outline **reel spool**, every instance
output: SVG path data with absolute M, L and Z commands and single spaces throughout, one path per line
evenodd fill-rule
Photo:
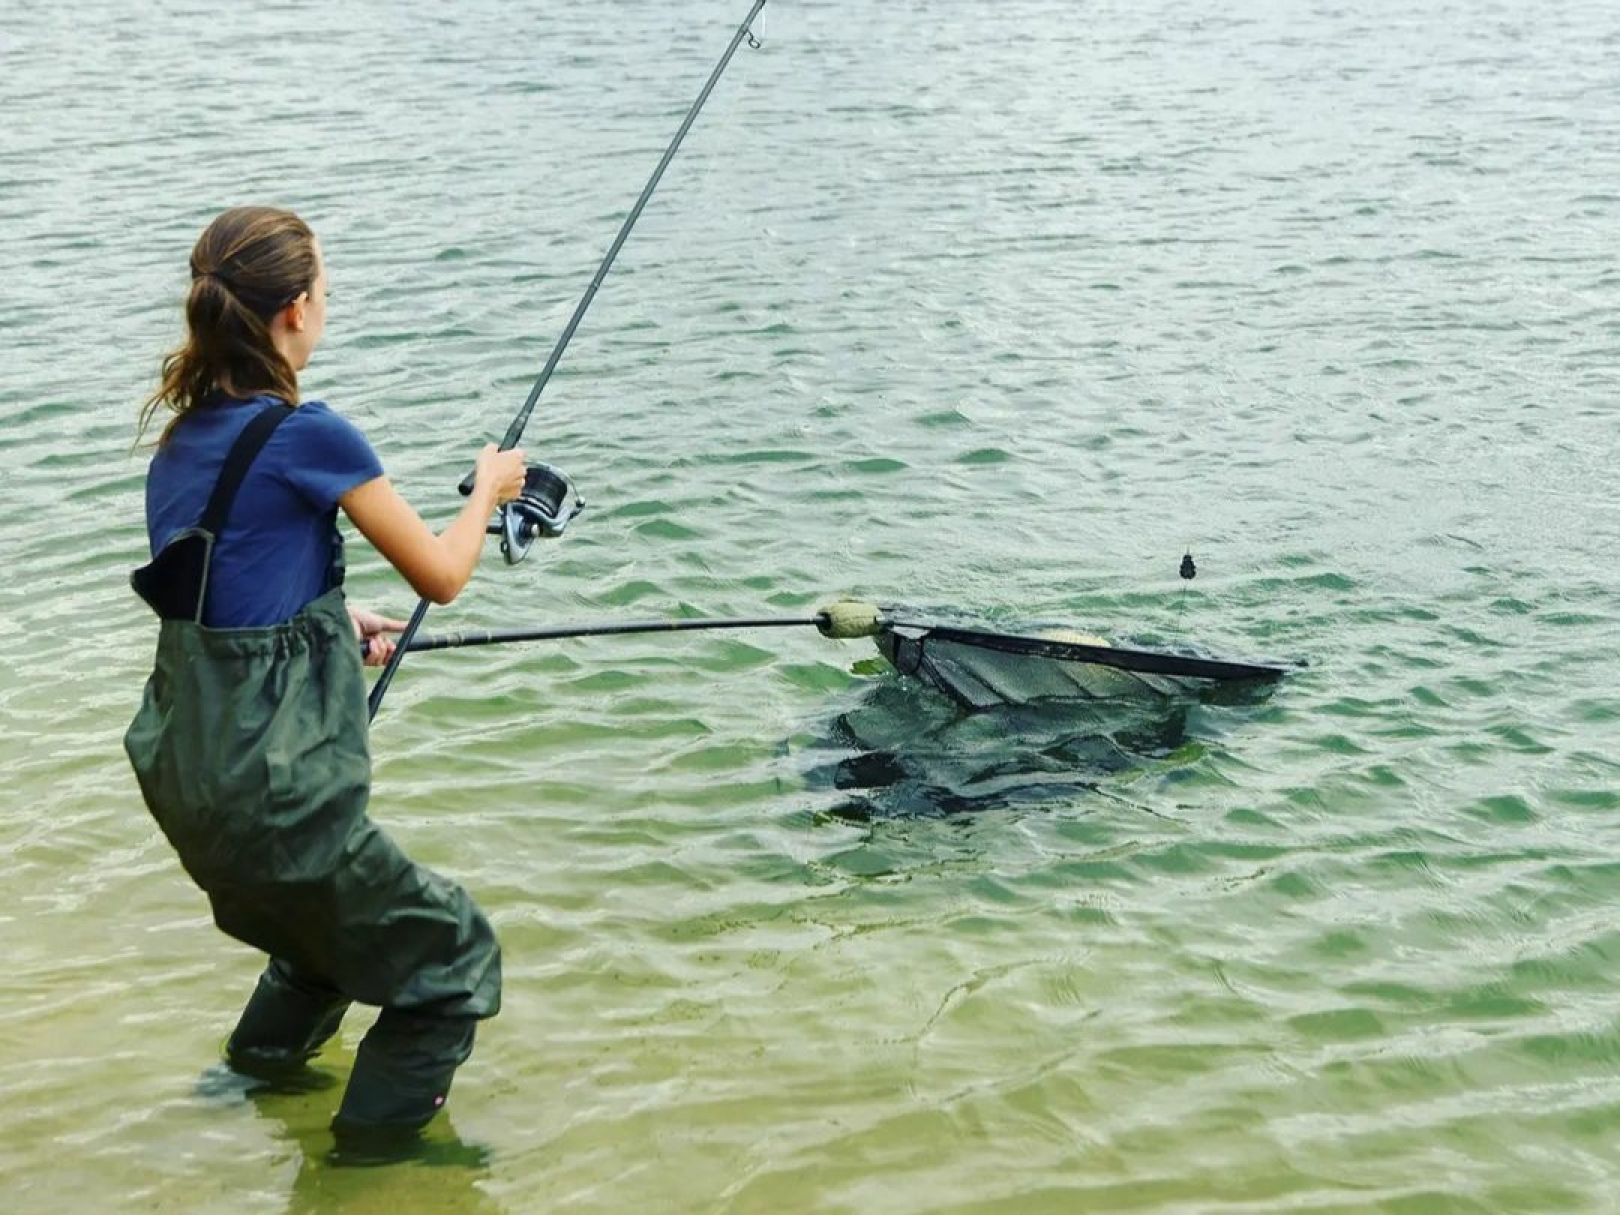
M 536 539 L 560 537 L 571 521 L 585 506 L 572 481 L 556 467 L 540 462 L 528 465 L 523 489 L 515 500 L 504 505 L 497 517 L 487 528 L 487 533 L 500 536 L 502 555 L 510 566 L 526 558 Z

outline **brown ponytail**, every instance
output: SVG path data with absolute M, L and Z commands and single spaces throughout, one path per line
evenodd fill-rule
M 211 397 L 243 398 L 268 393 L 294 406 L 299 402 L 296 372 L 270 339 L 270 323 L 277 313 L 313 286 L 319 267 L 314 237 L 307 225 L 292 212 L 266 207 L 238 207 L 224 211 L 209 224 L 195 245 L 190 259 L 191 284 L 186 306 L 187 336 L 185 342 L 163 360 L 161 384 L 143 406 L 137 432 L 143 435 L 161 407 L 174 412 L 158 441 L 164 443 L 179 420 Z

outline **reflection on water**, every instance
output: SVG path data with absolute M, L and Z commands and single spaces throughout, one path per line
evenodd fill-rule
M 350 1159 L 333 1152 L 330 1132 L 306 1127 L 287 1131 L 303 1155 L 289 1198 L 287 1215 L 367 1215 L 398 1215 L 402 1211 L 430 1211 L 447 1215 L 500 1215 L 505 1209 L 478 1184 L 489 1176 L 490 1154 L 486 1148 L 461 1141 L 447 1115 L 441 1114 L 410 1153 L 372 1160 Z
M 235 1106 L 248 1102 L 258 1116 L 275 1124 L 279 1136 L 296 1149 L 300 1163 L 287 1200 L 286 1215 L 366 1215 L 395 1215 L 404 1210 L 431 1211 L 448 1215 L 497 1215 L 505 1209 L 480 1187 L 490 1173 L 491 1155 L 486 1147 L 460 1139 L 448 1112 L 441 1113 L 418 1138 L 361 1146 L 337 1146 L 328 1125 L 340 1102 L 345 1074 L 317 1063 L 272 1082 L 243 1076 L 222 1064 L 209 1068 L 199 1080 L 195 1093 L 212 1105 Z

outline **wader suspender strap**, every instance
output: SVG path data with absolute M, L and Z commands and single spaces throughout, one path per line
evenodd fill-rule
M 196 593 L 195 622 L 201 623 L 212 570 L 213 550 L 224 528 L 238 492 L 252 464 L 276 428 L 292 414 L 292 408 L 277 401 L 261 409 L 245 426 L 228 452 L 217 481 L 196 527 L 206 538 L 207 551 Z
M 225 524 L 237 493 L 251 465 L 275 429 L 292 414 L 292 408 L 277 402 L 265 407 L 248 422 L 228 453 L 218 479 L 197 526 L 217 540 Z
M 228 452 L 221 471 L 198 523 L 172 537 L 150 563 L 131 573 L 131 586 L 163 620 L 188 620 L 201 625 L 214 545 L 228 518 L 232 504 L 248 470 L 275 428 L 293 412 L 291 407 L 278 403 L 265 407 L 250 419 Z

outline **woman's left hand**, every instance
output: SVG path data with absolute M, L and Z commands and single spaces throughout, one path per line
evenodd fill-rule
M 367 609 L 350 606 L 348 612 L 364 651 L 363 661 L 366 666 L 377 667 L 384 666 L 395 651 L 395 642 L 384 634 L 401 632 L 406 626 L 406 622 L 385 617 Z

